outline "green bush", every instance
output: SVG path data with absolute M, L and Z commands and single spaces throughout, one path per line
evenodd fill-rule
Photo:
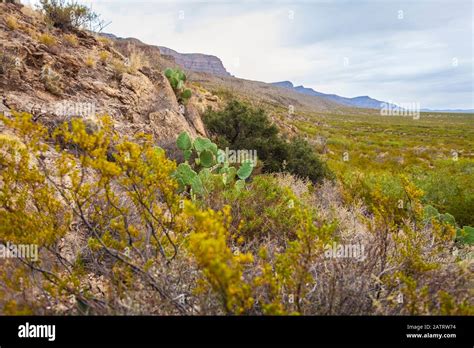
M 51 24 L 55 27 L 65 30 L 77 29 L 87 25 L 89 28 L 96 24 L 99 24 L 99 16 L 88 8 L 87 6 L 79 4 L 75 1 L 59 0 L 40 0 L 40 5 L 41 9 Z
M 209 110 L 204 116 L 204 121 L 209 131 L 214 137 L 217 144 L 222 148 L 256 150 L 259 160 L 263 161 L 263 173 L 287 171 L 301 177 L 308 178 L 314 182 L 320 181 L 323 177 L 330 177 L 330 173 L 325 164 L 320 160 L 307 142 L 299 137 L 287 142 L 280 136 L 278 128 L 270 122 L 264 110 L 260 109 L 255 109 L 246 104 L 234 100 L 229 102 L 225 109 L 221 111 L 215 111 Z
M 474 182 L 473 178 L 474 168 L 474 164 L 473 160 L 461 159 L 457 162 L 449 161 L 435 161 L 436 170 L 428 171 L 418 168 L 412 170 L 417 185 L 425 192 L 424 203 L 432 205 L 441 212 L 448 212 L 454 216 L 459 225 L 474 225 Z
M 255 177 L 248 190 L 242 191 L 237 195 L 229 196 L 229 201 L 235 207 L 233 213 L 234 214 L 233 221 L 240 223 L 240 228 L 238 234 L 242 236 L 246 239 L 254 239 L 261 240 L 269 237 L 273 240 L 282 243 L 295 238 L 295 226 L 297 225 L 298 217 L 295 213 L 295 206 L 300 206 L 301 204 L 290 189 L 279 186 L 275 178 L 269 175 L 261 175 Z
M 314 182 L 319 181 L 322 177 L 333 178 L 333 174 L 329 170 L 325 164 L 319 159 L 307 141 L 301 138 L 294 138 L 287 146 L 289 155 L 287 161 L 286 168 L 289 172 L 297 175 L 301 177 L 307 178 Z

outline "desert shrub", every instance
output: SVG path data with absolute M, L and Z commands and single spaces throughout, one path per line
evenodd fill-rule
M 195 207 L 190 210 L 197 232 L 192 234 L 189 240 L 189 247 L 209 284 L 197 288 L 197 292 L 206 294 L 206 287 L 210 286 L 218 295 L 226 314 L 244 314 L 248 312 L 254 304 L 254 300 L 251 295 L 251 286 L 241 279 L 243 278 L 244 265 L 253 263 L 253 257 L 251 253 L 242 253 L 234 254 L 228 243 L 230 236 L 227 225 L 231 222 L 230 217 L 230 208 L 228 205 L 220 214 L 212 210 L 200 211 Z
M 43 44 L 47 46 L 52 46 L 56 45 L 57 41 L 52 35 L 47 33 L 44 33 L 38 36 L 38 41 Z
M 307 178 L 314 182 L 318 182 L 323 178 L 332 178 L 333 176 L 325 164 L 318 158 L 313 149 L 305 139 L 298 137 L 291 140 L 287 146 L 288 150 L 288 159 L 284 169 L 289 172 L 305 178 Z
M 279 134 L 278 128 L 271 123 L 263 109 L 255 109 L 250 106 L 235 100 L 229 102 L 224 110 L 220 111 L 209 110 L 204 116 L 204 122 L 220 147 L 223 148 L 256 150 L 259 160 L 263 161 L 263 172 L 272 172 L 287 171 L 302 177 L 307 177 L 314 181 L 319 181 L 330 173 L 325 164 L 322 163 L 308 143 L 302 139 L 296 138 L 287 143 Z
M 110 56 L 109 52 L 108 52 L 104 50 L 103 50 L 99 52 L 99 59 L 103 64 L 107 63 L 108 59 L 109 61 Z
M 132 74 L 138 73 L 137 72 L 137 71 L 148 64 L 147 60 L 143 52 L 139 50 L 135 49 L 132 49 L 129 56 L 126 60 L 127 71 Z
M 239 194 L 236 198 L 231 196 L 229 202 L 233 202 L 234 207 L 234 220 L 239 222 L 239 235 L 241 235 L 246 239 L 262 239 L 270 238 L 280 243 L 284 243 L 295 239 L 297 216 L 296 212 L 304 206 L 290 189 L 282 187 L 278 184 L 276 179 L 268 175 L 263 175 L 255 178 L 248 189 Z M 313 217 L 316 221 L 316 215 L 313 211 Z M 307 207 L 310 212 L 311 208 Z
M 5 18 L 5 22 L 7 26 L 10 30 L 15 30 L 19 27 L 17 19 L 14 16 L 10 15 Z
M 16 62 L 18 61 L 14 54 L 6 50 L 0 52 L 0 74 L 4 75 L 8 75 L 9 74 L 17 68 L 16 66 Z
M 89 27 L 95 24 L 99 21 L 99 16 L 88 8 L 87 6 L 79 4 L 75 1 L 63 0 L 40 0 L 40 8 L 49 22 L 55 27 L 65 30 L 77 29 L 88 25 Z
M 123 61 L 117 58 L 113 58 L 111 62 L 111 67 L 114 79 L 120 80 L 123 74 L 127 72 L 127 67 Z
M 86 57 L 85 61 L 85 65 L 90 68 L 94 68 L 96 64 L 96 61 L 94 57 L 90 55 Z
M 72 34 L 65 34 L 63 37 L 65 41 L 69 46 L 73 47 L 77 47 L 79 44 L 79 42 L 76 35 Z

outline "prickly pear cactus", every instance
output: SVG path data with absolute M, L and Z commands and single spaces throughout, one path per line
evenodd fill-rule
M 178 68 L 174 69 L 170 68 L 167 68 L 164 73 L 167 78 L 177 97 L 179 101 L 186 102 L 191 98 L 192 94 L 191 89 L 185 89 L 186 76 L 184 72 Z
M 241 164 L 239 168 L 230 165 L 223 150 L 218 149 L 217 145 L 207 138 L 199 137 L 193 141 L 186 132 L 182 132 L 178 137 L 176 142 L 177 146 L 183 153 L 185 161 L 184 163 L 179 164 L 173 175 L 178 182 L 180 191 L 189 191 L 192 197 L 197 195 L 203 196 L 212 191 L 217 182 L 225 186 L 233 187 L 237 191 L 245 189 L 245 180 L 251 176 L 255 164 L 251 161 L 247 161 Z M 189 163 L 194 153 L 194 161 L 193 166 Z

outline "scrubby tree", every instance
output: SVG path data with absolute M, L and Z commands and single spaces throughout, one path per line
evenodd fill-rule
M 204 118 L 206 125 L 220 147 L 223 148 L 256 150 L 258 157 L 263 163 L 263 171 L 267 173 L 285 171 L 304 177 L 316 182 L 329 175 L 329 171 L 307 142 L 299 138 L 292 139 L 288 142 L 280 136 L 278 128 L 271 122 L 263 109 L 256 109 L 237 100 L 229 101 L 225 109 L 221 111 L 208 111 Z
M 46 17 L 53 26 L 65 30 L 69 30 L 87 27 L 90 29 L 94 29 L 103 25 L 102 21 L 99 19 L 99 15 L 92 11 L 91 9 L 84 5 L 79 4 L 75 1 L 65 0 L 40 0 L 40 8 L 46 16 Z

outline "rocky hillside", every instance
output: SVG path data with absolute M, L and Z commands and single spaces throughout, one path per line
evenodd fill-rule
M 161 56 L 162 60 L 166 60 L 170 61 L 184 69 L 194 72 L 200 72 L 218 76 L 232 76 L 225 68 L 222 62 L 218 57 L 211 55 L 199 53 L 180 53 L 172 49 L 162 46 L 148 45 L 135 38 L 121 38 L 111 34 L 101 34 L 104 36 L 109 38 L 115 42 L 117 46 L 122 47 L 129 45 L 135 45 L 140 47 L 148 54 Z
M 32 113 L 35 118 L 47 123 L 57 124 L 72 116 L 92 118 L 96 115 L 107 114 L 113 117 L 116 129 L 125 134 L 143 131 L 153 134 L 157 140 L 164 141 L 175 138 L 181 131 L 188 131 L 191 135 L 206 134 L 199 115 L 200 110 L 215 106 L 215 98 L 209 98 L 209 94 L 201 89 L 193 91 L 193 96 L 185 107 L 179 105 L 175 94 L 168 81 L 161 71 L 147 61 L 141 47 L 137 47 L 128 57 L 116 50 L 110 40 L 82 31 L 67 32 L 47 26 L 41 15 L 27 7 L 11 4 L 0 4 L 0 111 L 16 110 Z M 152 53 L 159 57 L 159 53 L 148 51 L 148 55 Z

